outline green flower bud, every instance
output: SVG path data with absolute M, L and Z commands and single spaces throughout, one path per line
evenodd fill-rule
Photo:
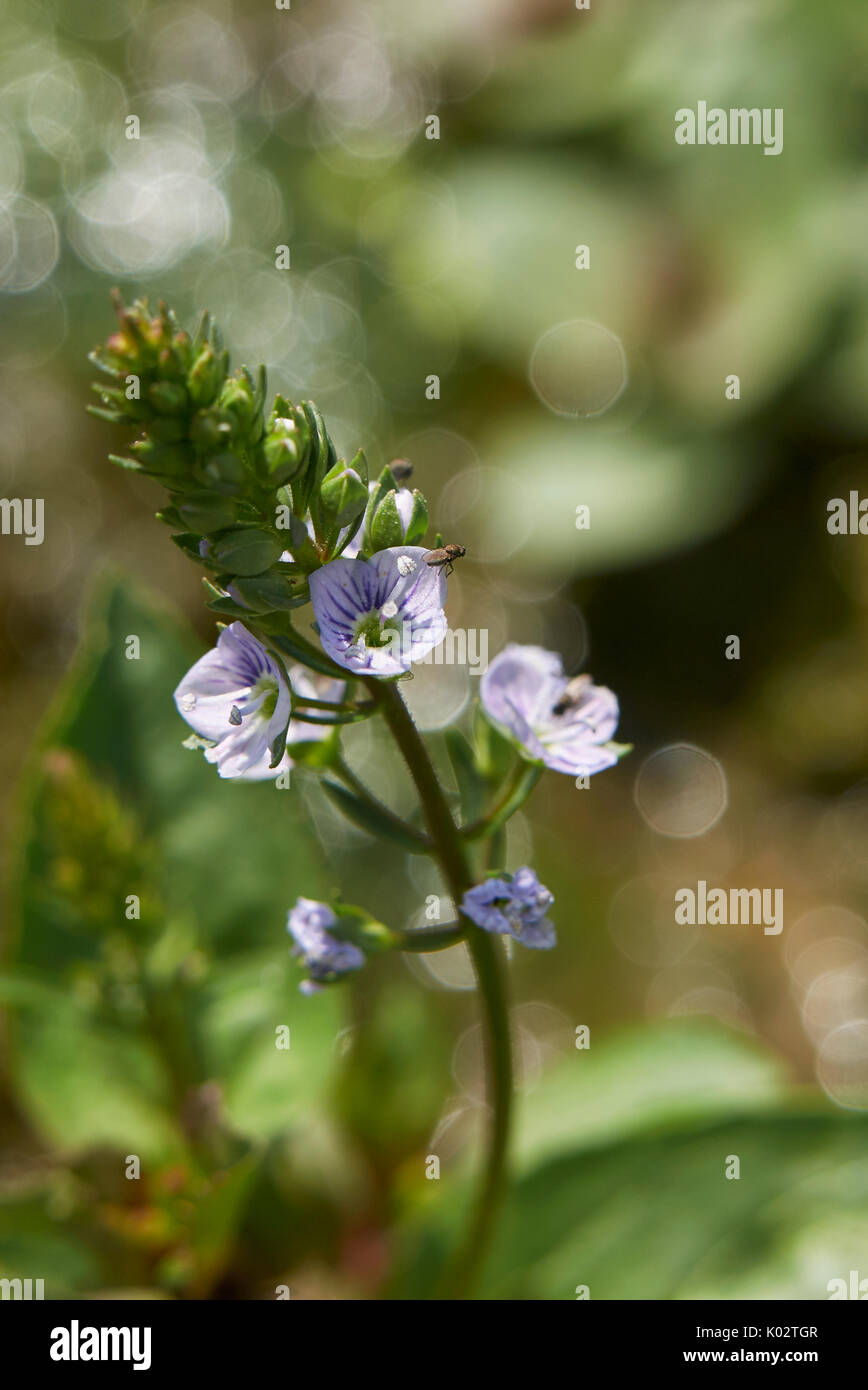
M 187 388 L 194 405 L 207 406 L 212 404 L 225 377 L 228 364 L 228 355 L 224 352 L 216 352 L 209 343 L 202 348 L 187 378 Z
M 356 467 L 360 459 L 365 475 L 364 456 L 360 452 L 349 465 L 340 460 L 326 473 L 320 488 L 320 498 L 324 514 L 334 524 L 341 527 L 348 526 L 359 519 L 365 510 L 368 500 L 367 484 Z
M 226 447 L 232 437 L 233 421 L 230 415 L 215 408 L 211 408 L 197 413 L 192 422 L 190 432 L 193 443 L 204 451 L 215 451 Z
M 183 416 L 174 416 L 165 415 L 153 417 L 148 424 L 147 429 L 149 438 L 156 444 L 162 444 L 177 443 L 185 439 L 187 432 L 187 422 Z
M 176 508 L 187 530 L 204 535 L 232 526 L 236 519 L 236 510 L 234 504 L 230 499 L 216 495 L 212 492 L 202 490 L 187 494 L 176 502 Z
M 233 421 L 236 429 L 240 434 L 247 434 L 257 411 L 257 405 L 254 386 L 243 376 L 237 376 L 226 381 L 220 393 L 218 405 Z
M 173 382 L 165 381 L 158 381 L 149 386 L 148 397 L 160 415 L 177 415 L 186 410 L 188 402 L 187 394 L 183 386 Z
M 428 529 L 428 509 L 426 499 L 419 489 L 412 489 L 413 507 L 406 531 L 404 540 L 405 544 L 414 545 L 422 541 Z
M 197 463 L 194 470 L 198 480 L 206 487 L 225 496 L 235 496 L 244 490 L 246 479 L 246 473 L 243 462 L 237 455 L 230 452 L 223 452 L 212 456 Z
M 130 448 L 132 454 L 145 471 L 158 478 L 173 479 L 185 476 L 190 470 L 190 452 L 184 443 L 158 444 L 148 438 L 134 441 Z
M 310 430 L 306 419 L 301 412 L 294 412 L 290 415 L 274 417 L 271 421 L 263 444 L 263 454 L 270 479 L 273 483 L 281 485 L 293 478 L 307 461 L 310 449 Z
M 411 493 L 406 489 L 387 491 L 380 501 L 369 523 L 368 533 L 370 544 L 368 548 L 373 552 L 404 544 L 415 545 L 425 534 L 428 524 L 427 504 L 423 495 L 417 489 Z
M 255 527 L 238 527 L 225 532 L 210 543 L 209 554 L 212 561 L 222 569 L 233 575 L 251 576 L 260 574 L 277 561 L 284 548 L 283 542 L 274 534 Z
M 337 918 L 337 924 L 331 930 L 333 935 L 342 940 L 347 940 L 360 947 L 366 955 L 373 956 L 401 945 L 400 934 L 394 932 L 364 909 L 345 902 L 337 898 L 332 905 Z M 297 749 L 293 745 L 293 756 Z

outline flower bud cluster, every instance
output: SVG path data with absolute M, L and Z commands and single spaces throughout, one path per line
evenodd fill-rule
M 144 301 L 127 307 L 114 295 L 119 328 L 90 358 L 112 382 L 95 384 L 101 403 L 90 409 L 103 420 L 135 427 L 139 432 L 126 457 L 111 456 L 119 465 L 157 479 L 167 489 L 168 499 L 158 515 L 173 531 L 174 543 L 209 572 L 210 607 L 225 618 L 278 616 L 309 601 L 308 575 L 353 544 L 355 554 L 368 554 L 398 543 L 421 539 L 427 526 L 427 507 L 420 493 L 400 487 L 388 469 L 369 485 L 366 459 L 360 450 L 348 464 L 339 458 L 318 409 L 310 401 L 295 405 L 278 395 L 266 414 L 266 374 L 262 366 L 255 377 L 246 367 L 233 374 L 218 330 L 206 314 L 193 337 L 182 330 L 165 304 L 153 315 Z

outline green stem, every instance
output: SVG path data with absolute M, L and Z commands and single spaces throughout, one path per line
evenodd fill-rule
M 465 1240 L 450 1273 L 449 1287 L 452 1298 L 465 1298 L 471 1289 L 492 1235 L 504 1188 L 512 1098 L 512 1050 L 507 1007 L 503 951 L 497 939 L 470 924 L 466 937 L 483 1003 L 487 1086 L 492 1118 L 485 1169 Z M 459 911 L 464 894 L 474 883 L 462 841 L 424 743 L 395 683 L 371 679 L 365 682 L 373 698 L 377 700 L 416 785 L 428 827 L 451 894 Z
M 404 930 L 394 929 L 393 934 L 396 939 L 397 949 L 407 952 L 434 952 L 448 948 L 460 943 L 466 936 L 464 927 L 459 923 L 452 923 L 442 926 L 434 926 Z
M 307 708 L 329 711 L 358 714 L 369 714 L 375 708 L 373 702 L 367 701 L 362 705 L 351 702 L 339 702 L 315 699 L 304 696 L 299 696 L 293 693 L 293 713 L 298 709 Z
M 336 710 L 333 714 L 326 715 L 307 711 L 305 707 L 295 704 L 292 709 L 292 717 L 299 722 L 316 725 L 331 726 L 357 723 L 369 717 L 369 713 Z
M 522 805 L 538 782 L 543 770 L 541 766 L 521 760 L 497 803 L 487 814 L 469 825 L 462 827 L 461 834 L 465 840 L 473 840 L 491 835 L 500 829 Z

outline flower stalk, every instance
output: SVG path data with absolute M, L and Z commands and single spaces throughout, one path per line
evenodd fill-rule
M 556 653 L 512 643 L 495 658 L 479 683 L 482 714 L 475 738 L 456 727 L 446 730 L 446 745 L 461 795 L 461 824 L 455 818 L 427 747 L 400 693 L 399 682 L 446 637 L 447 578 L 466 547 L 437 537 L 433 551 L 424 547 L 429 511 L 423 493 L 405 486 L 412 465 L 399 459 L 371 480 L 362 449 L 347 463 L 338 456 L 321 415 L 311 401 L 295 405 L 278 394 L 267 412 L 265 371 L 229 373 L 228 355 L 208 315 L 191 338 L 163 304 L 153 317 L 144 302 L 126 307 L 115 295 L 119 329 L 91 358 L 113 384 L 98 384 L 97 417 L 141 432 L 119 464 L 153 478 L 168 494 L 158 517 L 173 530 L 173 541 L 204 573 L 206 601 L 222 629 L 216 646 L 195 664 L 175 690 L 177 710 L 193 731 L 185 745 L 201 750 L 223 778 L 274 780 L 283 787 L 291 767 L 317 779 L 334 808 L 376 841 L 437 860 L 458 917 L 453 923 L 408 930 L 380 922 L 361 906 L 299 897 L 286 918 L 306 995 L 339 986 L 384 951 L 435 952 L 466 941 L 481 1000 L 489 1123 L 485 1160 L 463 1242 L 443 1275 L 443 1297 L 469 1297 L 481 1271 L 505 1191 L 514 1073 L 502 935 L 531 949 L 552 949 L 556 931 L 547 914 L 554 898 L 528 865 L 507 871 L 507 826 L 547 768 L 578 779 L 613 766 L 628 749 L 612 741 L 619 715 L 615 694 L 584 676 L 568 678 Z M 425 830 L 405 819 L 372 794 L 341 754 L 341 728 L 380 714 L 414 782 Z M 293 622 L 295 610 L 312 604 L 314 641 Z M 501 788 L 506 748 L 519 756 Z M 368 698 L 354 698 L 360 684 Z
M 466 936 L 483 1008 L 483 1024 L 488 1100 L 491 1116 L 486 1162 L 466 1240 L 456 1259 L 451 1278 L 452 1297 L 463 1298 L 471 1288 L 488 1245 L 503 1192 L 513 1093 L 513 1065 L 503 958 L 499 942 L 470 924 Z M 377 700 L 413 779 L 443 873 L 457 907 L 474 884 L 464 846 L 423 741 L 394 682 L 366 682 L 373 698 Z

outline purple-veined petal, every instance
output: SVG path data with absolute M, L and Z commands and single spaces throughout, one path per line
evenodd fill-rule
M 196 734 L 213 745 L 205 750 L 206 759 L 217 766 L 221 777 L 258 779 L 278 775 L 280 768 L 269 769 L 270 747 L 287 726 L 290 710 L 290 694 L 280 668 L 261 643 L 236 621 L 221 632 L 216 646 L 196 663 L 179 684 L 174 695 L 177 709 Z
M 350 671 L 392 677 L 407 671 L 414 660 L 420 660 L 444 638 L 448 627 L 444 610 L 447 583 L 441 572 L 424 564 L 425 548 L 410 546 L 385 549 L 367 561 L 341 557 L 310 575 L 311 598 L 323 648 L 333 660 Z

